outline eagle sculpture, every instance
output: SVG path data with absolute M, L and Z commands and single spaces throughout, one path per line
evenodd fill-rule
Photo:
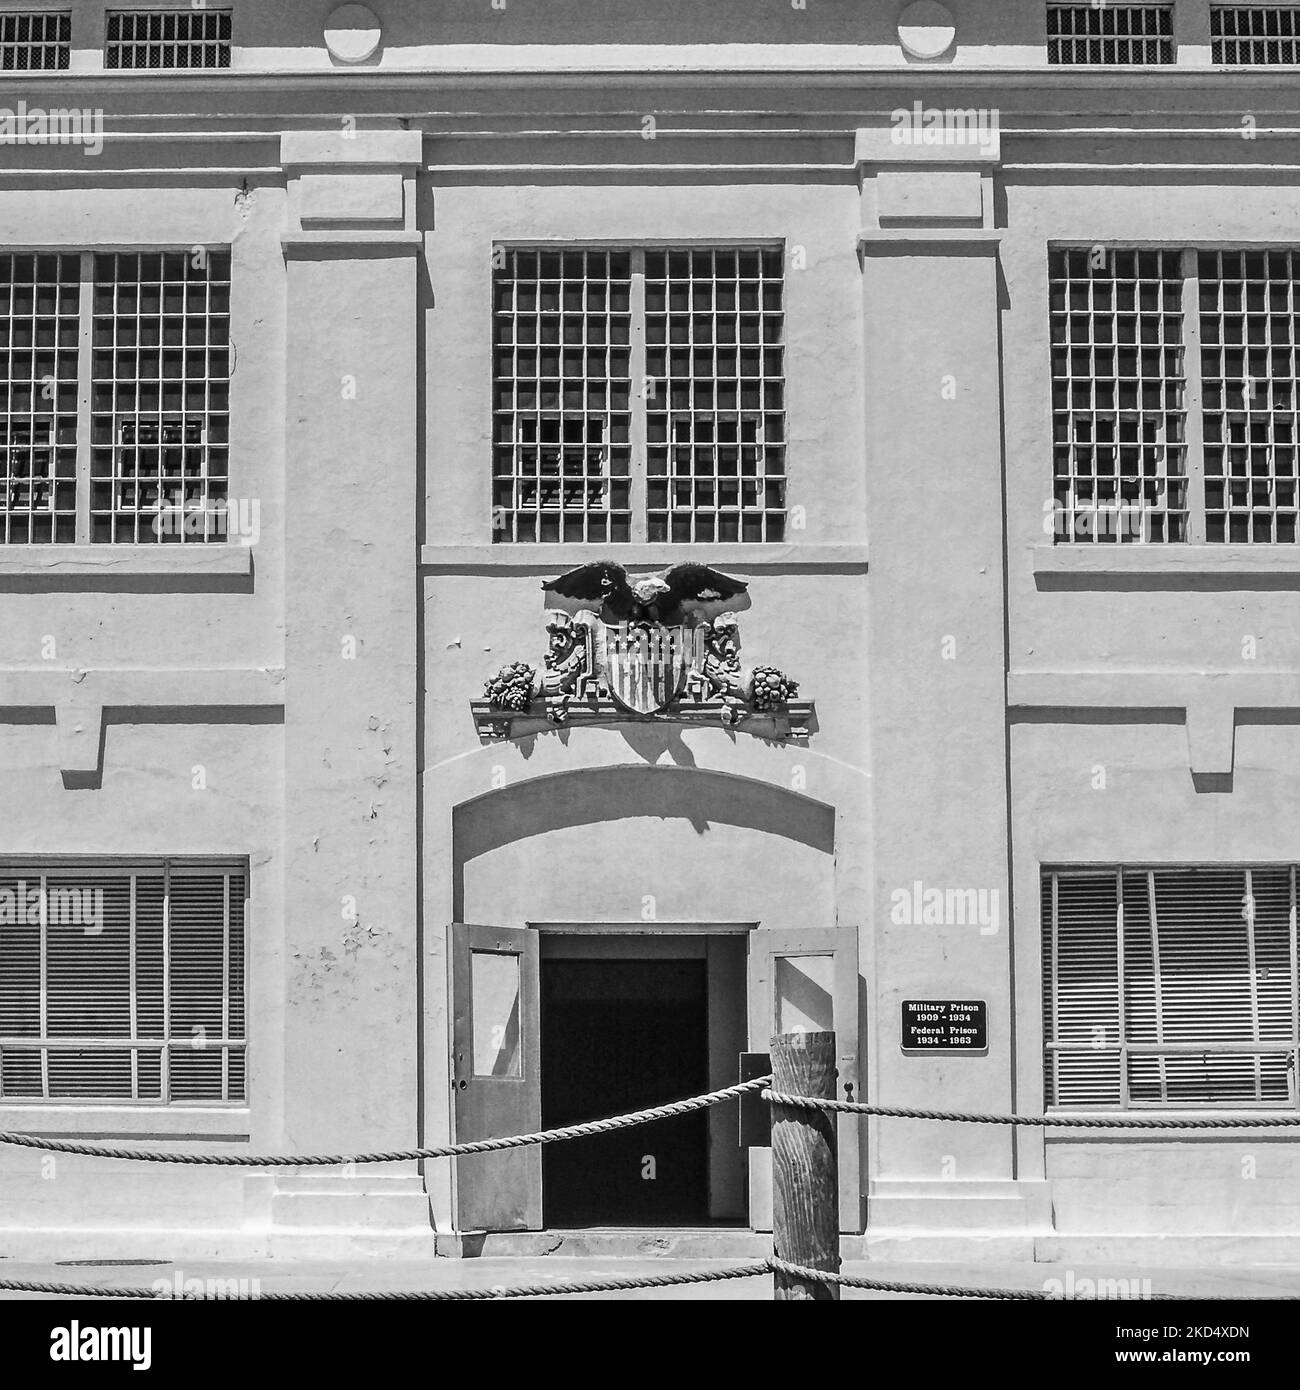
M 605 623 L 647 623 L 673 626 L 690 622 L 694 614 L 711 619 L 724 611 L 744 611 L 750 604 L 746 583 L 701 564 L 677 564 L 656 573 L 630 579 L 624 567 L 608 560 L 576 567 L 553 580 L 543 582 L 542 588 L 547 592 L 547 607 L 559 607 L 571 612 L 585 610 L 597 612 Z

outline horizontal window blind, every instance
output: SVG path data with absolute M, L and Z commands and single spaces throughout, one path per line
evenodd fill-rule
M 1052 1106 L 1159 1107 L 1296 1105 L 1297 996 L 1295 865 L 1272 865 L 1247 868 L 1134 868 L 1045 870 L 1042 879 L 1042 903 L 1047 1101 Z
M 0 866 L 0 1101 L 99 1101 L 174 1104 L 242 1101 L 245 1097 L 245 872 L 236 867 L 170 863 L 154 867 L 75 869 L 22 865 Z

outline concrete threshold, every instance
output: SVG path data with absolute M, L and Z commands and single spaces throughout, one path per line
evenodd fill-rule
M 455 1258 L 476 1258 L 564 1256 L 582 1258 L 647 1258 L 737 1260 L 760 1259 L 771 1253 L 771 1235 L 737 1227 L 675 1227 L 617 1228 L 563 1228 L 532 1232 L 443 1233 L 436 1237 L 437 1255 Z

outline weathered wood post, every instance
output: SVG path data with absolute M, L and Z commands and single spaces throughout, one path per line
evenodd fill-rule
M 835 1114 L 828 1111 L 773 1103 L 771 1145 L 773 1169 L 773 1237 L 775 1257 L 792 1263 L 833 1273 L 839 1272 L 838 1186 Z M 836 1099 L 835 1034 L 829 1031 L 777 1035 L 770 1041 L 774 1092 L 823 1099 Z M 790 1277 L 778 1271 L 773 1274 L 776 1301 L 840 1300 L 839 1286 Z

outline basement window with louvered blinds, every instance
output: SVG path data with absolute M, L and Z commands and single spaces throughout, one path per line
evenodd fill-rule
M 92 867 L 7 863 L 0 866 L 0 1103 L 102 1102 L 174 1105 L 242 1102 L 245 1098 L 245 979 L 246 871 L 237 865 L 169 862 L 135 866 Z
M 1042 874 L 1046 1100 L 1049 1107 L 1127 1109 L 1169 1107 L 1296 1108 L 1297 1042 L 1296 865 L 1250 867 L 1053 869 Z

